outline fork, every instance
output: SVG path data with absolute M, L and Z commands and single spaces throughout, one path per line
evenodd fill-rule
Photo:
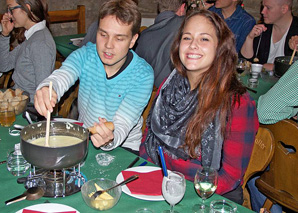
M 107 189 L 96 191 L 92 196 L 93 199 L 95 199 L 103 193 L 106 192 L 110 191 L 112 189 L 127 183 L 132 181 L 138 178 L 140 176 L 138 175 L 134 175 L 121 182 Z

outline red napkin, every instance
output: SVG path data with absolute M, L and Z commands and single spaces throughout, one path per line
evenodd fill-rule
M 122 171 L 122 176 L 123 174 L 124 179 L 128 178 L 133 175 L 138 174 L 139 178 L 133 181 L 126 184 L 132 194 L 149 195 L 154 196 L 158 196 L 162 195 L 162 186 L 163 174 L 161 170 L 156 170 L 158 171 L 147 172 L 149 173 L 143 173 L 132 171 Z
M 23 209 L 22 213 L 47 213 L 45 212 L 33 210 Z M 76 213 L 76 211 L 65 211 L 67 212 L 64 211 L 62 212 L 56 212 L 59 213 Z

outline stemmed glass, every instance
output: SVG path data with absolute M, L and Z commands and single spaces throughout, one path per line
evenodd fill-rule
M 202 204 L 197 204 L 193 206 L 193 212 L 201 212 L 199 213 L 209 212 L 209 207 L 205 205 L 205 200 L 211 196 L 215 191 L 217 187 L 218 174 L 216 170 L 212 168 L 208 167 L 202 167 L 197 170 L 194 180 L 194 185 L 197 192 L 198 193 L 202 200 Z
M 173 171 L 171 172 L 169 172 L 168 177 L 164 176 L 162 184 L 162 190 L 163 196 L 165 199 L 170 205 L 170 210 L 165 210 L 164 213 L 171 213 L 178 212 L 173 210 L 175 204 L 177 204 L 183 197 L 185 193 L 186 184 L 184 175 L 179 172 Z
M 239 58 L 238 61 L 236 68 L 238 75 L 238 80 L 241 81 L 240 77 L 242 73 L 246 70 L 247 66 L 246 63 L 247 65 L 247 61 L 245 59 L 241 58 Z

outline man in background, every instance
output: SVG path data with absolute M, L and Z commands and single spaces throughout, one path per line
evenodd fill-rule
M 154 85 L 158 88 L 163 81 L 171 72 L 173 68 L 170 57 L 170 51 L 172 43 L 177 32 L 184 18 L 186 10 L 186 0 L 158 0 L 158 8 L 160 13 L 157 16 L 153 25 L 143 31 L 137 41 L 135 50 L 138 55 L 143 58 L 153 67 L 154 73 Z
M 216 13 L 224 19 L 230 29 L 234 34 L 236 41 L 236 51 L 239 52 L 247 36 L 253 27 L 256 23 L 255 19 L 241 7 L 242 1 L 243 0 L 217 0 L 214 6 L 210 7 L 209 10 Z M 207 6 L 208 8 L 208 4 L 206 4 Z
M 266 70 L 274 70 L 274 61 L 276 57 L 281 56 L 289 56 L 293 53 L 289 45 L 289 42 L 292 37 L 293 41 L 298 34 L 298 17 L 292 15 L 293 0 L 263 0 L 263 7 L 262 14 L 264 18 L 264 24 L 255 25 L 247 37 L 241 51 L 242 56 L 249 60 L 257 58 L 258 63 L 263 64 Z

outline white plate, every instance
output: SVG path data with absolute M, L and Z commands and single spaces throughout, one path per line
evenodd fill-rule
M 78 213 L 80 212 L 69 206 L 61 204 L 55 203 L 42 203 L 44 204 L 39 204 L 30 206 L 22 209 L 16 212 L 17 213 L 22 213 L 23 209 L 39 211 L 44 212 L 55 212 L 76 211 Z
M 73 45 L 78 46 L 79 46 L 82 41 L 83 41 L 84 37 L 80 38 L 74 38 L 69 40 L 71 40 Z
M 126 185 L 123 185 L 122 187 L 122 191 L 128 195 L 129 195 L 136 198 L 144 200 L 155 201 L 163 201 L 164 199 L 162 195 L 157 196 L 143 195 L 136 194 L 132 194 Z M 154 171 L 160 170 L 162 169 L 158 167 L 148 166 L 141 166 L 137 167 L 133 167 L 125 170 L 126 171 L 133 171 L 142 173 L 146 173 Z M 117 177 L 116 180 L 117 183 L 119 183 L 124 180 L 122 173 L 120 172 Z

